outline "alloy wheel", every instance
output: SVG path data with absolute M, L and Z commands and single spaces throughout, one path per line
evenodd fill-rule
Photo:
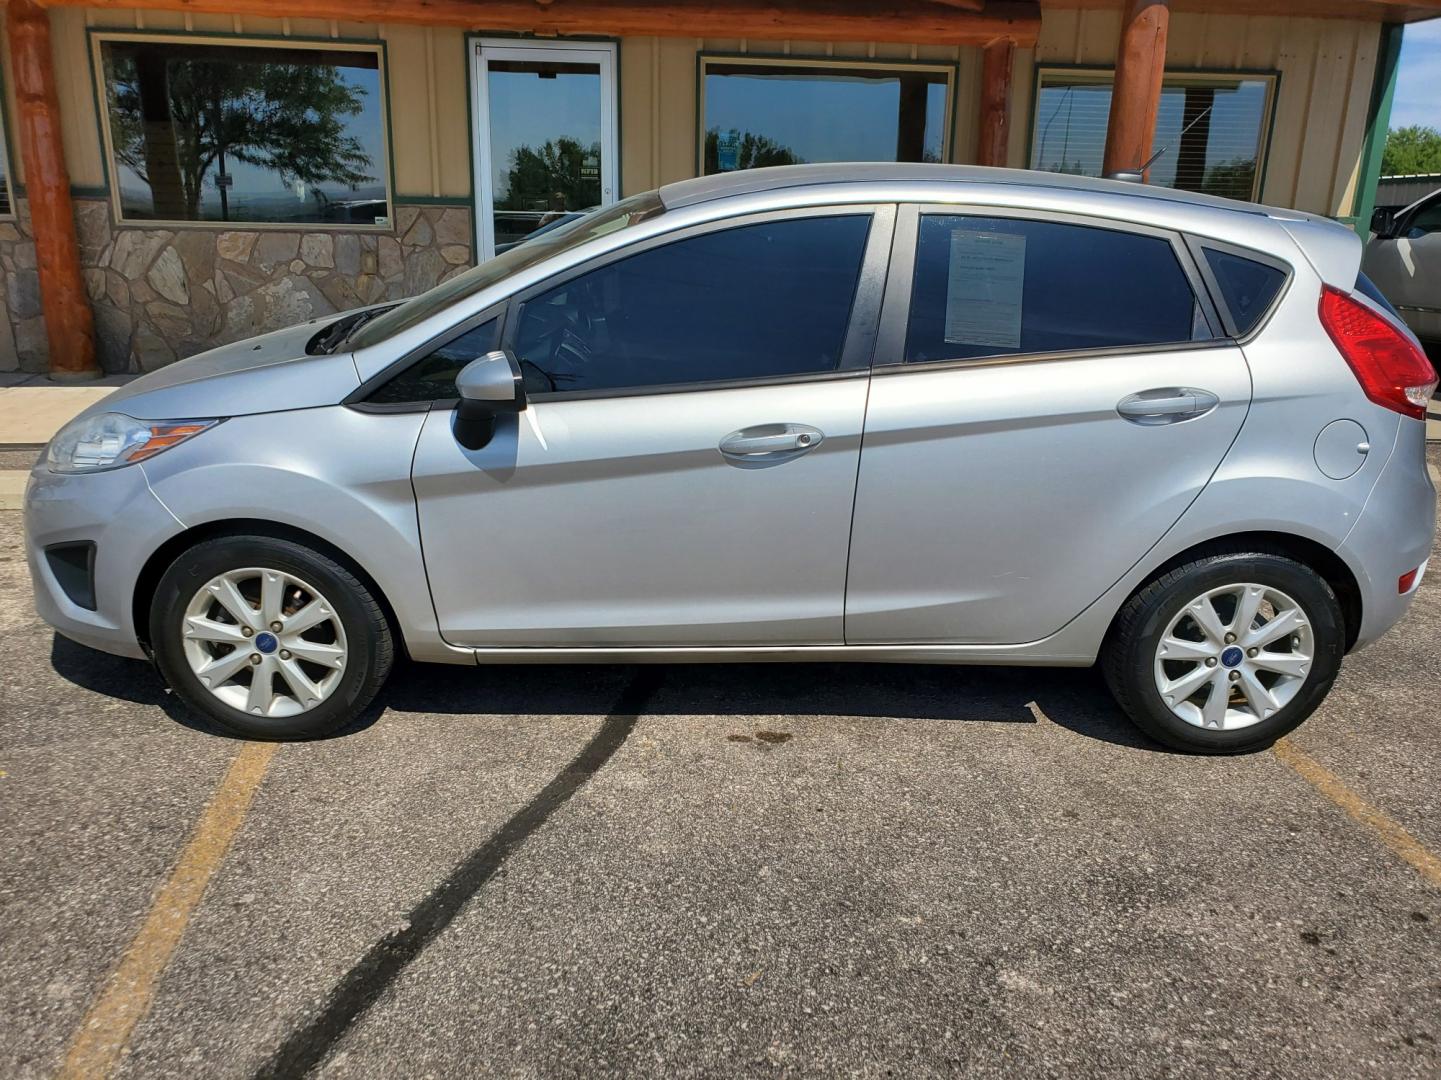
M 1255 583 L 1240 583 L 1215 588 L 1190 601 L 1173 617 L 1157 645 L 1154 666 L 1155 685 L 1164 704 L 1175 716 L 1195 727 L 1217 730 L 1232 730 L 1252 726 L 1274 715 L 1294 698 L 1312 670 L 1316 646 L 1309 618 L 1297 602 L 1279 589 Z
M 223 703 L 246 714 L 265 717 L 287 717 L 306 712 L 323 703 L 341 683 L 347 661 L 346 634 L 333 604 L 309 583 L 291 573 L 269 568 L 243 568 L 222 573 L 197 590 L 185 611 L 182 629 L 184 654 L 199 683 Z

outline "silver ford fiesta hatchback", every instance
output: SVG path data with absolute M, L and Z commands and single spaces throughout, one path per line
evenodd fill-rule
M 316 736 L 354 719 L 382 685 L 398 649 L 417 660 L 455 663 L 818 660 L 1101 666 L 1120 707 L 1156 740 L 1193 751 L 1234 752 L 1265 746 L 1301 722 L 1327 694 L 1345 653 L 1378 637 L 1406 612 L 1426 566 L 1436 498 L 1424 464 L 1424 411 L 1436 377 L 1409 332 L 1359 271 L 1361 241 L 1325 218 L 1165 190 L 1046 174 L 940 166 L 842 165 L 765 169 L 674 184 L 594 211 L 401 304 L 352 312 L 217 349 L 136 380 L 61 430 L 32 474 L 25 501 L 29 559 L 39 612 L 64 635 L 94 648 L 153 661 L 188 706 L 235 732 L 268 739 Z

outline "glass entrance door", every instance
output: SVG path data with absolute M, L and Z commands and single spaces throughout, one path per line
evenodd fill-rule
M 474 57 L 476 210 L 481 258 L 488 258 L 521 242 L 542 229 L 552 228 L 588 209 L 613 202 L 617 197 L 615 129 L 615 46 L 601 43 L 530 43 L 511 40 L 477 41 Z

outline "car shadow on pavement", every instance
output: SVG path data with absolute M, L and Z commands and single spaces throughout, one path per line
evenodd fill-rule
M 1047 720 L 1089 738 L 1134 749 L 1166 752 L 1135 729 L 1119 711 L 1096 670 L 849 663 L 659 664 L 660 686 L 646 709 L 647 715 L 786 716 L 868 718 L 890 723 L 949 722 L 1033 724 Z M 374 724 L 385 711 L 439 715 L 606 716 L 620 686 L 637 674 L 634 665 L 489 665 L 476 667 L 399 662 L 385 687 L 358 720 L 333 734 L 334 739 L 354 734 Z M 50 657 L 54 670 L 72 684 L 93 692 L 161 709 L 171 720 L 190 729 L 230 737 L 187 710 L 166 687 L 152 664 L 94 651 L 55 634 Z

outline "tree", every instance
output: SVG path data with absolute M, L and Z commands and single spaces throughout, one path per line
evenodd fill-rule
M 1199 189 L 1203 193 L 1245 201 L 1251 201 L 1255 196 L 1256 160 L 1242 157 L 1208 166 Z
M 587 209 L 600 203 L 599 142 L 585 146 L 571 136 L 546 141 L 538 150 L 524 144 L 512 152 L 504 193 L 496 199 L 495 205 L 498 210 L 519 211 Z
M 1383 153 L 1382 174 L 1388 176 L 1433 173 L 1441 172 L 1441 132 L 1430 126 L 1412 125 L 1389 131 Z
M 745 132 L 739 139 L 736 169 L 741 169 L 798 164 L 804 163 L 804 159 L 787 146 L 780 144 L 768 136 Z M 711 174 L 719 171 L 718 145 L 719 129 L 713 128 L 706 132 L 705 147 L 705 173 Z
M 274 171 L 287 183 L 305 184 L 320 205 L 326 200 L 316 185 L 335 182 L 354 189 L 373 177 L 367 171 L 373 164 L 358 138 L 350 134 L 344 118 L 362 112 L 364 91 L 346 82 L 336 67 L 320 64 L 208 60 L 175 54 L 161 46 L 107 56 L 107 83 L 115 156 L 151 187 L 157 216 L 200 221 L 204 185 L 212 167 L 223 173 L 229 160 Z M 218 187 L 223 219 L 228 219 L 226 188 Z

